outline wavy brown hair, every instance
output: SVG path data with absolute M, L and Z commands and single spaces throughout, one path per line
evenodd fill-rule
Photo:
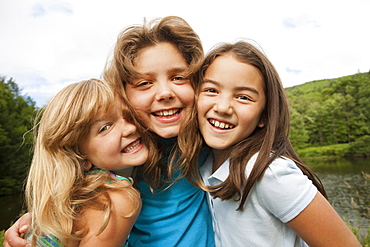
M 92 79 L 69 85 L 56 94 L 44 109 L 39 112 L 33 129 L 35 138 L 34 149 L 34 154 L 27 180 L 26 189 L 26 199 L 29 211 L 32 215 L 32 223 L 31 228 L 34 235 L 33 241 L 41 234 L 51 234 L 58 238 L 65 247 L 67 240 L 83 237 L 84 231 L 75 232 L 74 227 L 85 207 L 98 209 L 105 212 L 105 218 L 99 233 L 104 230 L 110 218 L 111 204 L 108 190 L 118 190 L 128 195 L 138 210 L 140 206 L 140 195 L 133 187 L 123 183 L 115 183 L 116 179 L 111 176 L 106 172 L 102 172 L 90 174 L 85 172 L 87 163 L 86 156 L 82 151 L 79 144 L 84 139 L 96 117 L 103 112 L 110 112 L 114 104 L 118 104 L 117 99 L 117 93 L 108 83 L 95 79 Z M 135 122 L 130 109 L 121 96 L 121 103 L 124 117 L 131 122 Z M 128 215 L 124 217 L 130 217 L 134 212 Z M 147 162 L 156 162 L 151 159 Z
M 112 82 L 117 87 L 122 87 L 123 91 L 126 84 L 130 84 L 133 78 L 137 77 L 138 73 L 135 67 L 135 61 L 139 52 L 145 48 L 152 47 L 158 44 L 167 43 L 174 45 L 183 56 L 189 67 L 187 74 L 195 90 L 195 72 L 198 71 L 203 61 L 204 56 L 202 44 L 198 36 L 186 21 L 179 17 L 175 16 L 169 16 L 161 19 L 155 19 L 149 22 L 145 21 L 143 25 L 137 25 L 131 26 L 125 29 L 119 34 L 114 51 L 113 56 L 107 63 L 103 76 L 108 81 Z M 157 164 L 143 166 L 138 169 L 140 178 L 146 182 L 150 187 L 158 188 L 164 185 L 164 181 L 170 181 L 174 172 L 180 170 L 183 176 L 192 176 L 197 173 L 196 169 L 189 168 L 186 163 L 181 163 L 184 165 L 173 167 L 175 158 L 173 153 L 167 162 L 161 162 Z M 158 142 L 159 137 L 152 132 L 147 130 L 146 134 L 148 138 Z M 162 146 L 158 143 L 157 150 L 160 154 L 163 152 Z
M 227 149 L 230 159 L 229 176 L 224 182 L 216 186 L 209 187 L 211 194 L 224 200 L 236 199 L 239 203 L 238 210 L 242 210 L 249 192 L 255 183 L 261 179 L 265 171 L 273 160 L 279 157 L 286 157 L 292 159 L 302 171 L 313 183 L 324 196 L 328 197 L 320 180 L 315 173 L 308 168 L 297 154 L 294 149 L 289 139 L 290 117 L 288 102 L 286 94 L 277 71 L 269 60 L 261 51 L 251 44 L 245 41 L 239 41 L 232 44 L 226 43 L 222 43 L 215 48 L 207 55 L 198 75 L 199 87 L 207 69 L 216 58 L 230 53 L 237 61 L 251 65 L 258 69 L 263 77 L 264 88 L 266 97 L 266 103 L 261 118 L 266 125 L 262 128 L 257 127 L 252 134 L 245 139 Z M 198 152 L 204 144 L 203 140 L 199 141 L 200 131 L 195 129 L 197 118 L 193 117 L 190 122 L 181 133 L 192 133 L 192 136 L 180 133 L 179 137 L 184 143 L 190 141 L 191 139 L 196 140 L 194 147 L 181 146 L 183 155 L 182 160 L 194 154 L 194 149 Z M 256 162 L 247 180 L 245 173 L 246 164 L 253 155 L 259 152 Z

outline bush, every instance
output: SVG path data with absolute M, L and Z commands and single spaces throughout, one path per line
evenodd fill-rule
M 20 182 L 15 179 L 11 178 L 2 178 L 4 179 L 0 179 L 0 195 L 9 195 L 17 193 L 21 190 L 22 186 Z
M 300 156 L 302 158 L 321 158 L 334 159 L 345 158 L 349 153 L 349 144 L 334 144 L 336 145 L 332 145 L 317 147 L 311 147 L 299 150 L 297 150 L 297 152 Z
M 4 240 L 4 238 L 5 230 L 1 230 L 3 231 L 0 231 L 0 244 L 2 247 Z
M 370 137 L 368 134 L 357 139 L 355 142 L 351 143 L 350 142 L 349 153 L 350 155 L 355 156 L 369 157 L 370 155 Z

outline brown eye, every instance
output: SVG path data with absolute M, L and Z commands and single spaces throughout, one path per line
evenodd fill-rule
M 107 130 L 112 126 L 110 125 L 104 125 L 103 127 L 99 129 L 99 133 L 103 132 Z
M 253 100 L 249 97 L 245 95 L 241 95 L 236 97 L 239 99 L 245 101 L 249 101 Z

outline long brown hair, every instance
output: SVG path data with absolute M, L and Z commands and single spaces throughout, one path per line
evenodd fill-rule
M 288 102 L 287 97 L 279 76 L 273 65 L 263 53 L 250 43 L 243 41 L 239 41 L 233 44 L 224 43 L 213 49 L 206 57 L 203 65 L 199 72 L 199 87 L 202 82 L 205 72 L 212 62 L 218 57 L 227 54 L 231 54 L 234 58 L 240 62 L 250 64 L 259 70 L 263 77 L 264 87 L 266 98 L 265 106 L 261 118 L 266 125 L 262 128 L 256 128 L 252 134 L 245 139 L 227 149 L 230 158 L 229 177 L 220 185 L 209 187 L 212 195 L 223 200 L 236 199 L 240 202 L 238 210 L 242 210 L 249 192 L 255 183 L 261 179 L 265 171 L 273 160 L 279 157 L 286 157 L 292 159 L 302 171 L 314 184 L 323 195 L 327 197 L 326 193 L 320 180 L 315 173 L 308 168 L 294 150 L 289 139 L 290 117 Z M 257 160 L 247 180 L 245 174 L 246 165 L 250 158 L 259 151 Z M 193 152 L 194 148 L 190 149 L 183 147 L 184 156 L 189 155 Z M 204 143 L 198 141 L 195 145 L 199 150 Z M 189 139 L 192 137 L 180 135 L 179 138 L 184 139 Z M 185 128 L 194 128 L 194 124 L 189 126 Z M 201 135 L 198 130 L 194 136 Z M 191 130 L 184 129 L 189 134 Z M 194 117 L 191 121 L 197 121 Z M 200 138 L 193 138 L 197 140 Z
M 196 71 L 198 71 L 203 61 L 204 56 L 202 44 L 198 36 L 186 21 L 179 17 L 175 16 L 169 16 L 161 19 L 157 19 L 147 22 L 145 21 L 143 25 L 137 25 L 128 27 L 119 34 L 114 51 L 113 56 L 107 64 L 103 75 L 106 80 L 114 83 L 116 87 L 121 87 L 124 91 L 124 86 L 131 83 L 132 79 L 136 77 L 138 72 L 136 71 L 134 63 L 139 52 L 145 48 L 151 47 L 163 43 L 168 43 L 174 45 L 182 55 L 189 66 L 188 75 L 194 89 L 195 87 L 195 81 L 194 76 Z M 193 169 L 187 169 L 186 165 L 173 169 L 174 153 L 168 161 L 155 164 L 148 166 L 143 166 L 138 169 L 140 177 L 143 180 L 151 187 L 158 188 L 164 185 L 164 181 L 169 181 L 175 171 L 180 170 L 183 176 L 187 176 L 188 172 L 197 174 L 197 171 Z M 158 142 L 158 137 L 152 132 L 147 130 L 146 135 L 153 140 Z M 158 143 L 157 149 L 159 153 L 163 152 L 161 145 Z M 175 147 L 178 144 L 174 143 Z

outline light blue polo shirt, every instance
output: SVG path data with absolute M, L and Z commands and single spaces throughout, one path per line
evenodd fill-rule
M 209 203 L 213 216 L 213 221 L 215 232 L 215 243 L 217 247 L 234 246 L 248 246 L 281 247 L 290 246 L 299 247 L 308 246 L 294 231 L 285 224 L 294 218 L 309 205 L 317 193 L 317 189 L 308 178 L 296 165 L 292 160 L 285 158 L 277 158 L 270 164 L 261 180 L 257 182 L 252 188 L 245 203 L 243 211 L 236 211 L 240 202 L 233 200 L 223 200 L 209 196 Z M 206 185 L 216 186 L 226 180 L 229 175 L 229 158 L 212 174 L 213 155 L 211 153 L 201 170 L 202 178 Z M 251 157 L 247 164 L 245 173 L 247 178 L 253 168 L 258 153 Z

